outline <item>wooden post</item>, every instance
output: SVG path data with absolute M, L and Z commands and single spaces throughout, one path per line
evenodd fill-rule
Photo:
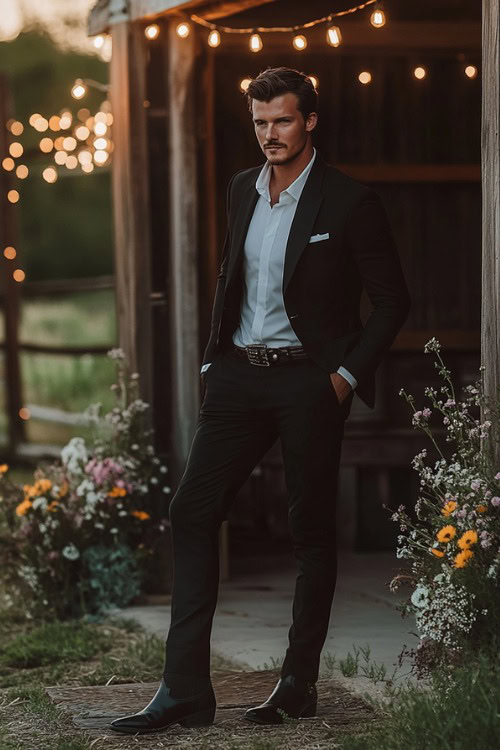
M 8 420 L 8 442 L 9 452 L 14 459 L 19 444 L 25 441 L 25 424 L 18 414 L 22 404 L 22 391 L 18 334 L 20 303 L 20 282 L 14 281 L 12 274 L 19 265 L 18 255 L 13 259 L 8 259 L 3 255 L 5 247 L 12 246 L 19 254 L 16 209 L 15 205 L 7 201 L 7 191 L 13 187 L 11 174 L 0 168 L 0 247 L 1 289 L 5 319 L 5 344 L 4 353 L 6 392 L 6 408 Z M 0 160 L 8 156 L 8 139 L 5 124 L 12 115 L 12 105 L 7 76 L 0 75 Z
M 153 398 L 152 377 L 152 346 L 150 259 L 150 218 L 148 148 L 145 112 L 145 76 L 146 56 L 144 36 L 139 26 L 118 15 L 118 21 L 111 26 L 113 51 L 110 69 L 111 98 L 114 120 L 113 127 L 114 147 L 112 173 L 117 321 L 120 347 L 125 351 L 131 369 L 140 373 L 141 397 L 150 404 Z
M 183 40 L 176 33 L 177 19 L 169 19 L 167 26 L 167 103 L 169 136 L 169 198 L 170 202 L 169 300 L 172 388 L 172 456 L 174 477 L 178 478 L 185 465 L 194 433 L 200 404 L 200 361 L 199 352 L 197 267 L 198 251 L 198 183 L 195 97 L 198 90 L 195 72 L 197 36 L 193 33 Z
M 488 396 L 500 399 L 500 44 L 499 40 L 500 26 L 500 0 L 483 0 L 482 32 L 482 190 L 482 301 L 481 342 L 481 364 L 485 366 L 484 377 L 485 391 Z M 500 445 L 493 448 L 496 455 L 493 456 L 495 468 L 500 467 Z

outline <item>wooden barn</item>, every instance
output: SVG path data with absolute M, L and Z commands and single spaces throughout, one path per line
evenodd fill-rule
M 478 380 L 480 363 L 487 365 L 491 390 L 498 384 L 499 269 L 498 64 L 498 0 L 480 3 L 475 0 L 385 0 L 383 5 L 372 0 L 355 11 L 355 0 L 133 0 L 99 0 L 89 16 L 88 35 L 112 35 L 111 91 L 114 119 L 113 185 L 117 306 L 121 344 L 142 376 L 144 398 L 152 402 L 157 443 L 168 455 L 175 479 L 179 478 L 190 446 L 202 395 L 199 369 L 209 333 L 212 304 L 225 229 L 226 185 L 235 170 L 264 163 L 243 94 L 244 83 L 269 65 L 288 65 L 316 77 L 319 96 L 319 122 L 313 143 L 329 163 L 380 192 L 391 221 L 413 301 L 410 316 L 377 374 L 378 402 L 373 411 L 355 397 L 345 433 L 339 496 L 339 544 L 354 550 L 380 549 L 392 544 L 397 531 L 382 504 L 393 507 L 416 498 L 418 476 L 409 463 L 423 444 L 421 434 L 412 428 L 408 404 L 398 395 L 401 387 L 423 399 L 424 386 L 440 383 L 430 355 L 424 354 L 424 343 L 436 335 L 459 387 Z M 238 496 L 233 518 L 256 535 L 286 536 L 286 498 L 279 445 L 275 445 Z M 385 13 L 385 23 L 374 26 L 371 13 L 378 9 Z M 251 34 L 258 34 L 263 47 L 258 51 L 250 50 Z M 369 299 L 363 299 L 362 320 L 370 313 Z M 307 46 L 297 49 L 296 34 L 305 37 Z M 335 39 L 334 27 L 341 31 L 341 44 Z M 489 96 L 481 96 L 485 80 Z

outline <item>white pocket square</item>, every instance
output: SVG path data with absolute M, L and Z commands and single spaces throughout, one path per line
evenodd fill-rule
M 320 241 L 328 239 L 330 236 L 328 232 L 323 234 L 318 234 L 311 236 L 309 242 L 311 243 Z

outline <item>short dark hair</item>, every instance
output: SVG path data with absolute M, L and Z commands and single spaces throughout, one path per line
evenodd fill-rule
M 289 92 L 297 95 L 297 109 L 302 113 L 304 120 L 313 112 L 317 112 L 318 95 L 311 79 L 305 74 L 295 69 L 284 67 L 277 67 L 273 68 L 269 66 L 251 81 L 245 93 L 249 110 L 252 111 L 252 99 L 268 102 L 275 97 Z

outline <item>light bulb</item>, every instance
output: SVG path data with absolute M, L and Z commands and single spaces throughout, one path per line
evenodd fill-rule
M 293 44 L 294 48 L 300 51 L 306 48 L 307 46 L 307 40 L 305 36 L 301 34 L 294 36 L 293 40 Z
M 251 82 L 251 79 L 249 78 L 245 78 L 240 81 L 240 87 L 241 91 L 246 92 Z
M 360 73 L 358 77 L 359 81 L 363 84 L 367 84 L 371 82 L 372 78 L 371 74 L 367 71 L 364 71 Z
M 208 38 L 208 42 L 209 46 L 214 47 L 214 48 L 220 45 L 221 39 L 219 31 L 215 29 L 211 31 Z
M 184 22 L 183 22 L 179 24 L 178 25 L 176 29 L 177 34 L 182 38 L 186 38 L 189 35 L 190 31 L 190 27 L 188 23 Z
M 83 98 L 86 94 L 88 89 L 81 79 L 77 79 L 74 84 L 71 90 L 71 94 L 75 99 L 79 99 Z
M 414 69 L 414 75 L 417 79 L 421 80 L 426 77 L 426 69 L 420 66 Z
M 261 38 L 259 34 L 256 33 L 251 35 L 249 43 L 250 49 L 253 52 L 257 52 L 261 51 L 263 47 L 263 43 Z
M 315 89 L 317 89 L 319 84 L 319 79 L 316 77 L 318 76 L 310 75 L 308 76 L 312 83 Z
M 386 19 L 384 11 L 380 9 L 375 9 L 372 13 L 370 17 L 370 22 L 375 28 L 379 28 L 385 25 Z
M 160 27 L 156 24 L 150 24 L 145 28 L 144 32 L 147 39 L 152 40 L 156 39 L 159 36 L 160 32 Z
M 476 66 L 472 65 L 468 65 L 465 69 L 464 71 L 467 77 L 471 79 L 475 78 L 477 76 L 478 70 Z
M 341 32 L 339 27 L 332 25 L 327 28 L 327 41 L 330 46 L 336 47 L 340 45 L 342 40 Z

